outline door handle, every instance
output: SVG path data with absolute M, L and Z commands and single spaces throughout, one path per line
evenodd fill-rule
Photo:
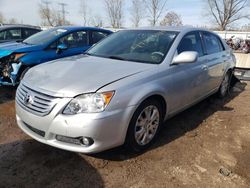
M 203 65 L 202 68 L 202 70 L 206 71 L 207 69 L 208 71 L 208 66 L 207 65 Z

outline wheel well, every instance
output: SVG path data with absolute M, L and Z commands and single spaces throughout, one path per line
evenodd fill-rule
M 164 117 L 163 118 L 165 117 L 167 109 L 167 104 L 164 98 L 165 97 L 163 97 L 160 95 L 153 95 L 149 97 L 144 100 L 144 101 L 152 99 L 157 100 L 160 104 L 162 106 L 163 114 Z
M 20 70 L 19 68 L 18 75 L 20 76 L 23 71 L 29 66 L 25 65 L 21 65 Z
M 232 74 L 233 69 L 232 68 L 228 69 L 227 73 L 228 72 L 230 72 Z
M 233 73 L 233 69 L 231 67 L 230 70 L 229 68 L 227 72 L 231 73 L 230 74 L 230 87 L 233 87 L 236 83 L 240 81 Z

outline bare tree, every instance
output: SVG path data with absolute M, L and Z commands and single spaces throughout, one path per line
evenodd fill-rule
M 91 24 L 96 27 L 103 27 L 103 22 L 102 18 L 98 15 L 94 15 L 96 16 L 93 16 L 91 20 Z
M 168 0 L 144 0 L 145 5 L 147 13 L 148 13 L 149 21 L 152 26 L 155 26 L 158 22 L 165 9 L 167 1 Z
M 144 4 L 142 0 L 132 0 L 131 15 L 131 20 L 132 22 L 134 27 L 138 27 L 139 26 L 142 19 L 143 19 L 144 14 L 143 10 L 144 12 Z
M 39 13 L 40 17 L 42 20 L 42 25 L 51 26 L 56 26 L 56 22 L 57 16 L 50 6 L 49 7 L 50 2 L 49 1 L 45 1 L 41 3 L 39 3 Z
M 65 10 L 63 6 L 62 7 L 62 11 L 57 10 L 53 9 L 50 5 L 51 3 L 48 1 L 43 1 L 43 2 L 39 4 L 39 13 L 42 20 L 42 25 L 49 26 L 53 26 L 51 27 L 65 25 L 70 25 L 70 22 L 65 19 L 66 10 Z
M 244 18 L 248 18 L 249 20 L 250 16 L 249 11 L 247 12 L 247 8 L 249 10 L 249 0 L 206 0 L 206 10 L 207 14 L 218 26 L 220 30 L 225 30 L 233 23 Z
M 90 12 L 89 8 L 88 8 L 86 0 L 80 0 L 80 8 L 79 12 L 81 16 L 81 17 L 83 20 L 83 25 L 87 25 L 89 24 Z
M 168 13 L 167 14 L 161 22 L 160 25 L 165 26 L 181 26 L 183 25 L 182 22 L 181 16 L 176 13 L 172 11 Z
M 4 17 L 0 11 L 0 23 L 3 23 L 5 21 Z
M 19 22 L 14 18 L 12 18 L 7 21 L 9 25 L 10 24 L 17 24 Z
M 122 25 L 123 7 L 124 0 L 105 0 L 105 6 L 109 19 L 111 26 L 115 28 L 120 28 Z

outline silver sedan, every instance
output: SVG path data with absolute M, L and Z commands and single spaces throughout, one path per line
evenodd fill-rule
M 235 64 L 235 58 L 231 51 L 219 36 L 207 30 L 183 27 L 179 28 L 165 28 L 143 28 L 131 30 L 124 30 L 113 34 L 94 46 L 85 54 L 62 59 L 36 66 L 28 71 L 17 90 L 16 97 L 16 115 L 18 125 L 24 132 L 40 142 L 59 148 L 75 152 L 90 153 L 95 153 L 125 144 L 131 150 L 139 152 L 144 150 L 151 145 L 157 136 L 164 121 L 216 92 L 221 97 L 226 96 L 229 86 L 230 80 Z

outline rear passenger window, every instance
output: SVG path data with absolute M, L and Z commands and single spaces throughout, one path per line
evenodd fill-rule
M 107 36 L 108 36 L 108 34 L 103 32 L 93 31 L 92 34 L 92 44 L 94 44 L 98 42 Z
M 30 29 L 23 29 L 24 35 L 24 37 L 25 39 L 38 32 L 38 30 Z
M 223 51 L 224 48 L 223 47 L 221 43 L 221 42 L 218 37 L 210 33 L 203 33 L 203 38 L 207 54 L 209 55 L 210 54 L 219 53 L 217 52 Z
M 5 40 L 12 40 L 21 39 L 22 38 L 21 35 L 21 29 L 9 29 L 11 30 L 6 30 Z
M 200 36 L 198 32 L 194 32 L 190 33 L 185 36 L 184 36 L 179 45 L 177 49 L 178 53 L 179 54 L 186 51 L 196 51 L 198 53 L 199 57 L 200 57 L 204 55 L 203 52 L 201 40 Z

